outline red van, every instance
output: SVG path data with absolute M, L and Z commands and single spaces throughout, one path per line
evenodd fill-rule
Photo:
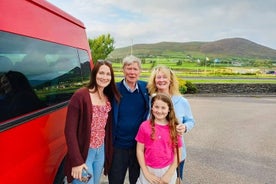
M 88 40 L 83 23 L 55 6 L 44 0 L 0 0 L 0 13 L 1 17 L 0 26 L 0 150 L 0 173 L 1 183 L 10 184 L 26 183 L 37 184 L 63 183 L 63 160 L 67 151 L 64 134 L 64 128 L 68 102 L 75 90 L 81 87 L 89 81 L 90 71 L 93 66 Z

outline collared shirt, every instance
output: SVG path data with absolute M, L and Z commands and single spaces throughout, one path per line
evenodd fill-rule
M 139 94 L 139 88 L 137 83 L 136 82 L 135 87 L 133 91 L 126 82 L 125 78 L 123 81 L 123 83 L 124 85 L 128 91 L 132 93 L 133 93 L 136 89 Z

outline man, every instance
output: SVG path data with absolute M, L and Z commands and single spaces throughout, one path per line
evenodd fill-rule
M 113 152 L 111 162 L 111 167 L 108 173 L 109 184 L 123 184 L 124 182 L 126 173 L 128 168 L 129 174 L 129 184 L 135 184 L 140 173 L 140 169 L 139 164 L 137 160 L 136 153 L 136 144 L 135 137 L 138 131 L 140 125 L 147 117 L 149 113 L 149 99 L 148 92 L 146 87 L 147 83 L 143 81 L 138 80 L 141 72 L 141 60 L 133 55 L 129 55 L 123 59 L 123 67 L 124 79 L 120 82 L 116 84 L 121 94 L 120 104 L 114 102 L 113 107 L 113 122 L 112 126 Z

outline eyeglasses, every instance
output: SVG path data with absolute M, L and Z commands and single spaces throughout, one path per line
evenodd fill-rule
M 96 61 L 99 63 L 103 63 L 106 64 L 104 63 L 112 65 L 112 62 L 108 60 L 104 60 L 100 59 Z
M 88 183 L 91 178 L 92 178 L 92 174 L 87 171 L 87 169 L 83 169 L 83 172 L 82 176 L 81 181 L 85 183 Z

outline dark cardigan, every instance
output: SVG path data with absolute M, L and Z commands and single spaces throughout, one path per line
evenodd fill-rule
M 65 135 L 68 151 L 65 160 L 65 174 L 67 177 L 68 182 L 72 182 L 73 178 L 71 175 L 71 171 L 72 167 L 77 166 L 84 164 L 87 158 L 89 148 L 90 140 L 91 129 L 92 115 L 92 106 L 88 88 L 81 88 L 74 93 L 70 100 L 68 107 L 66 120 L 65 131 Z M 111 110 L 108 115 L 108 118 L 106 126 L 105 145 L 106 154 L 104 155 L 111 154 L 112 156 L 113 151 L 112 147 L 108 147 L 111 145 L 112 146 L 111 138 L 112 114 Z M 110 167 L 110 163 L 108 164 L 109 160 L 105 159 L 105 170 L 107 173 Z

